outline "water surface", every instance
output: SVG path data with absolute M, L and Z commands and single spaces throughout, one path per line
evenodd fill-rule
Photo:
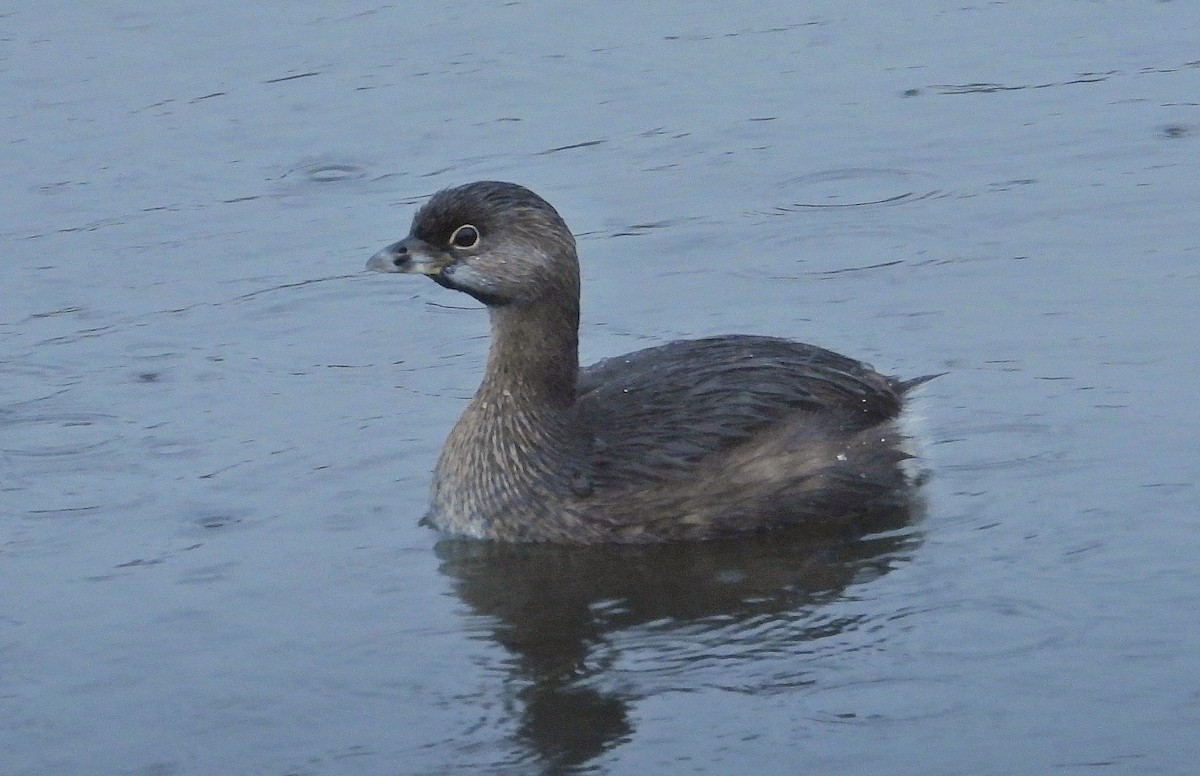
M 4 774 L 167 774 L 596 773 L 1193 774 L 1200 755 L 1200 505 L 1196 452 L 1200 267 L 1200 6 L 1191 3 L 751 4 L 314 3 L 17 3 L 0 16 L 0 107 L 5 118 L 0 315 L 0 737 Z M 859 542 L 818 544 L 773 537 L 698 548 L 506 548 L 447 542 L 417 525 L 437 447 L 480 377 L 486 318 L 470 300 L 418 279 L 362 275 L 367 256 L 404 233 L 415 204 L 440 187 L 482 178 L 518 180 L 554 202 L 580 239 L 585 289 L 582 353 L 588 361 L 679 337 L 743 331 L 817 341 L 903 376 L 948 371 L 921 392 L 929 508 Z

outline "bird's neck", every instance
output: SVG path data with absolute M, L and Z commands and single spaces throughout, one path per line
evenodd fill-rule
M 533 529 L 545 528 L 569 517 L 564 505 L 591 483 L 586 452 L 591 442 L 575 410 L 578 304 L 553 308 L 491 308 L 492 340 L 483 382 L 446 440 L 435 474 L 430 519 L 435 526 L 457 533 L 484 538 L 499 536 L 524 536 Z
M 578 342 L 579 302 L 568 299 L 556 299 L 554 305 L 506 306 L 490 308 L 491 326 L 491 343 L 483 380 L 475 400 L 489 400 L 508 405 L 506 399 L 515 399 L 523 406 L 548 410 L 566 410 L 574 404 L 578 369 Z

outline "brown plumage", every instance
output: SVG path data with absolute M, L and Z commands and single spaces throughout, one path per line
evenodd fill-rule
M 911 498 L 912 486 L 900 464 L 907 456 L 894 426 L 906 391 L 930 377 L 903 382 L 877 373 L 868 365 L 815 346 L 770 337 L 737 335 L 674 342 L 605 360 L 581 370 L 578 365 L 579 273 L 574 238 L 557 212 L 536 194 L 515 184 L 485 181 L 439 191 L 416 214 L 409 236 L 374 255 L 369 270 L 426 274 L 442 286 L 470 294 L 489 307 L 492 341 L 482 385 L 447 438 L 434 473 L 428 524 L 455 534 L 510 541 L 635 542 L 714 538 L 779 526 L 801 526 L 824 532 L 850 529 L 874 510 L 891 509 Z

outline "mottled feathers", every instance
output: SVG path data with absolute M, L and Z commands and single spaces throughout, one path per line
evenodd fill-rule
M 485 302 L 491 316 L 492 342 L 482 385 L 447 439 L 435 471 L 428 522 L 452 533 L 509 541 L 628 542 L 710 539 L 788 525 L 825 533 L 859 526 L 873 514 L 904 508 L 913 492 L 902 463 L 909 457 L 896 426 L 906 392 L 930 377 L 903 382 L 880 374 L 869 365 L 815 346 L 772 337 L 737 335 L 674 342 L 577 368 L 579 276 L 574 240 L 558 213 L 535 193 L 511 183 L 479 182 L 437 193 L 417 214 L 408 237 L 376 255 L 370 267 L 384 271 L 416 271 Z M 456 240 L 466 224 L 472 240 Z

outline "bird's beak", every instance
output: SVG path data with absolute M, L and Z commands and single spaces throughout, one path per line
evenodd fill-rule
M 380 250 L 370 258 L 366 266 L 367 270 L 392 273 L 409 273 L 436 276 L 441 274 L 448 262 L 446 257 L 432 250 L 426 242 L 415 237 L 410 236 Z

